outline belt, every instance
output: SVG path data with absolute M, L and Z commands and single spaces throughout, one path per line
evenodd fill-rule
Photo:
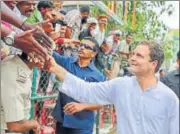
M 33 134 L 34 133 L 33 130 L 31 130 L 28 132 L 21 133 L 24 134 Z M 17 133 L 10 130 L 6 129 L 5 132 L 6 133 Z
M 6 133 L 16 133 L 10 130 L 6 129 L 5 132 Z

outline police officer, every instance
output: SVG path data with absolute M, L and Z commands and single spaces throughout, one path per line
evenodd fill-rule
M 2 111 L 1 118 L 1 134 L 10 133 L 23 133 L 32 130 L 36 133 L 38 133 L 40 127 L 37 121 L 35 120 L 29 120 L 30 114 L 30 96 L 32 83 L 31 79 L 32 73 L 32 68 L 34 67 L 34 63 L 30 63 L 27 59 L 27 56 L 24 52 L 21 56 L 17 55 L 9 56 L 5 58 L 2 62 L 1 67 L 1 113 Z

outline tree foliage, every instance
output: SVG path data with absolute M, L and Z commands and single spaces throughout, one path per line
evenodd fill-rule
M 152 40 L 157 39 L 162 41 L 165 52 L 165 57 L 169 59 L 170 58 L 172 57 L 172 41 L 166 40 L 164 38 L 167 33 L 169 29 L 168 28 L 163 22 L 159 20 L 159 17 L 165 13 L 169 15 L 169 16 L 173 13 L 174 9 L 174 8 L 171 4 L 167 6 L 165 1 L 137 1 L 136 3 L 135 26 L 136 27 L 132 28 L 132 19 L 133 5 L 133 1 L 129 1 L 130 5 L 129 3 L 127 18 L 128 18 L 127 21 L 124 25 L 120 25 L 116 24 L 116 22 L 109 18 L 107 30 L 110 31 L 110 30 L 119 29 L 126 34 L 127 32 L 133 33 L 133 44 L 135 44 L 134 48 L 140 40 L 148 39 L 146 40 Z M 123 19 L 123 7 L 122 5 L 118 5 L 117 10 L 117 16 L 121 19 Z M 99 7 L 93 7 L 93 15 L 96 16 L 101 13 L 103 13 L 97 8 Z M 103 0 L 104 4 L 108 6 L 109 2 L 108 0 Z M 159 9 L 159 13 L 153 9 L 157 8 Z
M 136 22 L 135 27 L 133 30 L 131 25 L 132 23 L 132 8 L 134 8 L 131 5 L 128 14 L 128 21 L 126 25 L 121 27 L 124 27 L 125 31 L 131 32 L 134 33 L 135 37 L 137 40 L 142 39 L 149 39 L 147 40 L 156 39 L 163 39 L 165 35 L 168 30 L 168 28 L 163 22 L 159 20 L 159 17 L 164 13 L 166 13 L 171 14 L 173 11 L 172 5 L 169 5 L 167 8 L 165 5 L 165 1 L 150 1 L 152 2 L 137 1 L 136 8 Z M 153 10 L 155 8 L 159 8 L 160 10 L 159 14 Z M 131 4 L 132 5 L 132 1 Z
M 136 17 L 135 15 L 136 21 L 135 20 L 136 23 L 134 29 L 132 27 L 132 17 L 133 5 L 133 1 L 129 1 L 128 14 L 127 18 L 128 17 L 127 21 L 128 22 L 123 25 L 122 26 L 115 23 L 117 22 L 113 21 L 115 20 L 109 19 L 108 27 L 107 30 L 119 29 L 126 33 L 129 32 L 134 33 L 135 37 L 134 36 L 135 41 L 138 41 L 142 39 L 149 39 L 147 40 L 156 39 L 163 39 L 168 29 L 168 27 L 162 22 L 158 19 L 162 14 L 166 13 L 169 15 L 171 15 L 172 14 L 174 9 L 172 5 L 171 4 L 167 7 L 165 1 L 151 1 L 147 2 L 143 1 L 137 1 L 136 4 Z M 122 13 L 123 7 L 120 3 L 117 7 L 117 16 L 121 19 L 123 19 L 123 15 Z M 91 11 L 92 11 L 92 15 L 96 17 L 97 16 L 102 13 L 97 6 L 94 6 Z M 110 1 L 106 0 L 103 1 L 107 7 Z M 158 14 L 153 9 L 155 8 L 159 8 L 159 10 L 160 10 Z

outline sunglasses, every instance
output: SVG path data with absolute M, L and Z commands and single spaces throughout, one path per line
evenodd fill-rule
M 95 51 L 95 49 L 90 47 L 89 45 L 82 43 L 81 42 L 80 47 L 83 47 L 89 50 Z

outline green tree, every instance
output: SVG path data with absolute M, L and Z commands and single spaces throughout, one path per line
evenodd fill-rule
M 167 26 L 161 21 L 158 18 L 165 13 L 169 14 L 170 16 L 173 12 L 174 8 L 171 4 L 168 6 L 166 6 L 166 1 L 137 1 L 136 4 L 136 22 L 135 27 L 133 30 L 131 25 L 132 23 L 132 18 L 133 2 L 131 1 L 128 8 L 128 22 L 123 25 L 116 24 L 115 20 L 109 19 L 108 23 L 107 30 L 108 31 L 116 29 L 119 29 L 125 33 L 129 33 L 127 32 L 133 33 L 133 39 L 134 43 L 138 42 L 143 39 L 151 40 L 152 39 L 159 39 L 163 40 L 168 30 L 169 30 Z M 92 12 L 93 16 L 96 16 L 103 12 L 99 10 L 100 9 L 96 6 L 93 6 L 92 8 Z M 122 10 L 123 9 L 122 5 L 118 5 L 117 12 L 117 16 L 123 19 Z M 155 12 L 154 8 L 159 8 L 160 10 L 160 12 L 159 13 Z M 103 1 L 105 5 L 108 5 L 109 0 L 105 0 Z
M 173 40 L 166 39 L 162 42 L 165 56 L 165 59 L 168 60 L 172 58 L 173 58 Z
M 168 27 L 161 21 L 157 19 L 162 15 L 162 14 L 167 13 L 170 15 L 171 15 L 173 11 L 173 7 L 174 6 L 170 5 L 167 7 L 165 6 L 166 2 L 164 1 L 150 1 L 152 2 L 137 1 L 136 8 L 136 22 L 135 27 L 133 30 L 131 26 L 132 22 L 132 8 L 133 10 L 132 1 L 131 4 L 129 7 L 128 17 L 128 21 L 126 25 L 122 26 L 120 26 L 125 32 L 129 32 L 134 33 L 135 38 L 136 40 L 134 41 L 138 41 L 142 39 L 149 39 L 147 40 L 156 39 L 163 39 L 165 35 L 168 30 Z M 159 8 L 160 10 L 159 14 L 156 13 L 154 9 L 155 8 Z

